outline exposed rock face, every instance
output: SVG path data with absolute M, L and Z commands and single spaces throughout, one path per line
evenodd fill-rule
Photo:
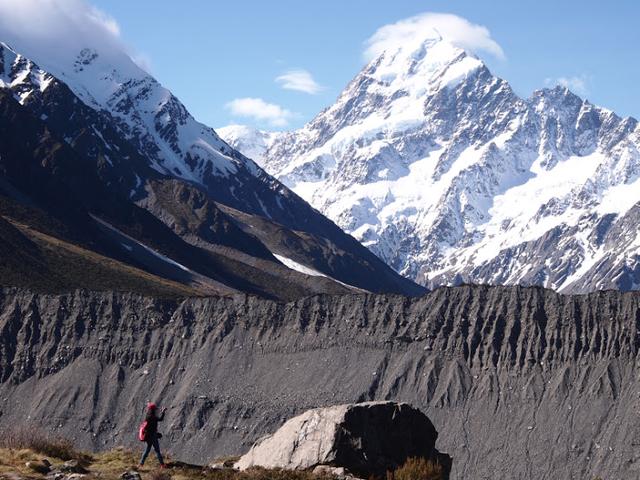
M 85 449 L 102 449 L 124 444 L 139 448 L 135 434 L 148 399 L 170 408 L 161 427 L 163 448 L 185 461 L 204 464 L 222 456 L 246 452 L 257 439 L 276 430 L 290 418 L 311 408 L 372 400 L 406 401 L 427 414 L 439 433 L 438 448 L 454 458 L 451 479 L 498 479 L 542 480 L 608 478 L 637 480 L 640 469 L 638 443 L 640 428 L 639 404 L 640 294 L 609 291 L 568 297 L 539 288 L 467 287 L 441 288 L 419 298 L 367 295 L 317 296 L 283 304 L 245 296 L 183 300 L 161 300 L 129 294 L 98 294 L 81 292 L 65 295 L 37 295 L 24 291 L 0 289 L 0 428 L 31 422 L 73 439 Z
M 409 457 L 420 457 L 442 462 L 448 472 L 451 463 L 449 457 L 438 453 L 435 448 L 438 432 L 425 414 L 407 404 L 399 404 L 392 402 L 365 402 L 310 410 L 289 420 L 274 434 L 260 440 L 236 463 L 236 467 L 242 470 L 255 466 L 290 469 L 308 469 L 322 465 L 341 467 L 365 479 L 372 475 L 381 476 L 403 464 Z

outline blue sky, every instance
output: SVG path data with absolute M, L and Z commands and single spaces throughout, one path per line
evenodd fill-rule
M 384 25 L 427 12 L 451 13 L 487 28 L 490 36 L 503 50 L 504 58 L 486 51 L 478 52 L 494 73 L 509 81 L 518 94 L 527 97 L 534 90 L 561 81 L 581 95 L 622 115 L 640 116 L 640 97 L 637 93 L 640 79 L 640 27 L 640 1 L 555 1 L 454 0 L 448 1 L 386 0 L 324 0 L 320 2 L 293 0 L 187 0 L 180 2 L 149 0 L 93 0 L 93 4 L 116 19 L 123 38 L 149 67 L 154 76 L 177 95 L 198 119 L 216 128 L 235 122 L 273 129 L 294 128 L 300 126 L 333 101 L 348 82 L 364 65 L 363 54 L 366 40 Z M 248 107 L 251 111 L 266 110 L 262 119 L 239 115 Z M 254 104 L 231 103 L 236 99 L 253 98 Z M 295 86 L 311 93 L 282 87 Z M 311 80 L 298 70 L 311 74 Z

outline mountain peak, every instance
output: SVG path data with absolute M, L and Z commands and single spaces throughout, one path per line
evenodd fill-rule
M 561 85 L 557 85 L 550 88 L 546 88 L 534 91 L 528 103 L 541 115 L 546 116 L 555 112 L 565 112 L 565 114 L 569 114 L 592 107 L 590 103 L 574 93 L 565 86 Z
M 241 125 L 233 124 L 215 130 L 219 136 L 223 138 L 231 147 L 239 151 L 256 162 L 260 165 L 267 150 L 281 134 L 281 132 L 270 132 L 261 130 L 245 125 Z
M 0 88 L 10 87 L 14 89 L 14 94 L 21 103 L 36 89 L 42 92 L 51 84 L 53 77 L 42 69 L 31 60 L 21 54 L 4 42 L 0 42 Z
M 394 57 L 399 54 L 415 56 L 416 58 L 420 58 L 424 56 L 424 52 L 435 45 L 441 42 L 447 43 L 439 33 L 434 28 L 428 28 L 421 35 L 413 36 L 404 39 L 400 42 L 394 42 L 385 47 L 376 57 Z
M 578 95 L 571 91 L 567 86 L 558 84 L 552 87 L 548 87 L 536 90 L 532 93 L 532 98 L 562 99 L 569 98 L 577 98 L 582 99 Z
M 568 293 L 637 284 L 623 262 L 631 260 L 633 272 L 640 271 L 634 232 L 626 236 L 615 232 L 633 231 L 637 214 L 631 207 L 640 197 L 628 193 L 640 191 L 640 137 L 634 134 L 637 123 L 590 104 L 562 86 L 540 90 L 527 100 L 517 97 L 507 82 L 494 76 L 477 57 L 429 32 L 423 37 L 389 46 L 357 75 L 335 103 L 300 130 L 280 136 L 261 159 L 265 168 L 400 272 L 430 287 L 459 281 L 501 284 L 538 284 Z M 560 255 L 554 246 L 561 241 L 567 254 Z M 599 248 L 606 241 L 616 248 Z
M 384 85 L 388 85 L 391 89 L 411 91 L 419 89 L 421 93 L 429 86 L 435 89 L 453 85 L 483 65 L 479 59 L 444 39 L 435 30 L 431 29 L 423 36 L 414 38 L 400 45 L 394 45 L 385 50 L 365 68 L 364 72 Z
M 384 131 L 391 132 L 405 131 L 425 122 L 425 105 L 429 99 L 448 89 L 455 88 L 467 79 L 476 75 L 481 71 L 488 71 L 481 60 L 443 38 L 434 30 L 429 30 L 425 35 L 413 38 L 404 43 L 391 45 L 383 51 L 364 68 L 341 93 L 336 103 L 316 117 L 305 129 L 319 131 L 326 135 L 348 125 L 360 125 L 362 135 L 374 137 Z M 486 78 L 491 80 L 489 73 Z

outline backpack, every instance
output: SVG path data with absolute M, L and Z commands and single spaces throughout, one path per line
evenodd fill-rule
M 147 420 L 146 420 L 141 423 L 141 424 L 139 428 L 138 435 L 138 439 L 144 443 L 147 439 L 147 430 L 148 424 Z

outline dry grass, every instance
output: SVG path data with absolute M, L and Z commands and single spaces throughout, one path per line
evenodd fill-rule
M 27 462 L 41 463 L 43 458 L 47 458 L 55 465 L 60 465 L 64 462 L 61 458 L 56 458 L 28 449 L 10 449 L 0 448 L 0 479 L 12 479 L 16 477 L 23 479 L 43 479 L 44 475 L 38 474 L 26 466 Z M 87 462 L 78 462 L 86 466 Z M 91 458 L 86 455 L 85 458 Z
M 12 450 L 29 450 L 44 456 L 56 458 L 64 461 L 74 459 L 81 461 L 87 461 L 86 456 L 75 450 L 73 443 L 67 439 L 49 434 L 32 427 L 26 427 L 22 428 L 7 429 L 0 432 L 0 448 Z
M 441 465 L 435 462 L 421 458 L 409 458 L 403 465 L 393 472 L 387 472 L 387 480 L 443 480 L 443 470 Z
M 320 475 L 307 471 L 299 471 L 276 469 L 267 469 L 256 467 L 244 471 L 226 470 L 215 470 L 204 473 L 205 480 L 333 480 L 335 477 L 324 474 Z
M 113 477 L 119 477 L 125 471 L 135 469 L 138 463 L 141 453 L 124 447 L 118 447 L 111 450 L 94 455 L 90 470 L 99 472 L 108 478 Z
M 168 470 L 158 470 L 155 459 L 139 469 L 136 467 L 141 452 L 119 447 L 112 450 L 89 456 L 74 451 L 73 459 L 79 456 L 88 459 L 85 465 L 89 472 L 86 480 L 119 480 L 123 472 L 133 470 L 140 471 L 143 480 L 336 480 L 333 476 L 326 474 L 315 474 L 309 471 L 296 471 L 277 469 L 254 468 L 244 471 L 238 471 L 231 469 L 212 470 L 198 466 L 175 462 L 167 461 Z M 44 453 L 25 448 L 16 448 L 23 440 L 14 435 L 9 439 L 2 438 L 1 442 L 3 446 L 9 443 L 14 446 L 0 448 L 0 480 L 10 473 L 16 473 L 21 477 L 36 480 L 44 480 L 46 476 L 37 474 L 25 467 L 25 462 L 42 460 Z M 443 480 L 442 468 L 439 464 L 422 459 L 412 458 L 395 471 L 387 474 L 386 480 Z M 62 459 L 51 455 L 51 457 Z
M 41 263 L 33 264 L 29 258 L 19 258 L 20 261 L 0 266 L 0 283 L 9 286 L 26 286 L 37 291 L 56 292 L 64 292 L 80 288 L 102 291 L 131 291 L 143 294 L 171 298 L 198 295 L 198 291 L 191 287 L 157 276 L 135 267 L 83 247 L 45 233 L 9 218 L 3 218 L 25 237 L 22 241 L 30 240 L 37 251 L 37 257 Z M 21 254 L 25 247 L 21 244 L 11 245 L 15 255 Z M 7 234 L 0 230 L 1 237 Z
M 142 448 L 133 450 L 122 447 L 91 455 L 84 454 L 74 449 L 72 443 L 66 440 L 42 434 L 33 430 L 22 429 L 10 432 L 0 432 L 0 479 L 17 477 L 34 480 L 46 480 L 45 475 L 36 473 L 25 466 L 26 462 L 39 462 L 46 456 L 56 466 L 68 459 L 79 459 L 88 472 L 85 480 L 118 480 L 125 471 L 138 470 L 144 480 L 335 480 L 335 477 L 326 474 L 318 475 L 308 471 L 293 471 L 278 469 L 253 468 L 242 472 L 229 468 L 214 470 L 167 459 L 168 470 L 158 470 L 157 461 L 154 457 L 142 468 L 136 468 Z M 236 458 L 229 457 L 218 460 L 228 464 Z
M 155 470 L 150 474 L 149 479 L 152 480 L 170 480 L 172 479 L 171 475 L 167 472 L 162 470 Z

